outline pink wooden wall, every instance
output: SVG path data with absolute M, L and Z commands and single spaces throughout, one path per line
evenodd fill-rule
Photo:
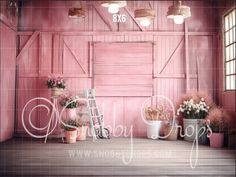
M 223 25 L 222 23 L 223 15 L 233 7 L 233 4 L 235 7 L 235 1 L 229 0 L 225 1 L 223 1 L 218 4 L 221 8 L 218 11 L 218 18 L 220 19 L 217 24 L 218 29 L 217 30 L 217 70 L 216 77 L 218 78 L 217 81 L 217 99 L 218 103 L 226 109 L 231 115 L 234 121 L 236 121 L 236 109 L 235 111 L 236 105 L 236 95 L 235 91 L 224 91 L 224 69 L 223 71 L 224 65 L 224 57 L 222 51 L 223 53 L 223 42 L 222 29 Z M 234 126 L 235 129 L 235 122 L 232 124 L 232 128 Z
M 147 29 L 140 29 L 130 15 L 136 7 L 147 6 L 146 2 L 138 1 L 128 1 L 128 9 L 121 11 L 127 15 L 128 22 L 118 25 L 113 23 L 110 15 L 95 2 L 81 3 L 86 9 L 86 15 L 85 19 L 79 22 L 68 18 L 67 13 L 69 7 L 76 3 L 75 1 L 26 1 L 20 13 L 19 26 L 20 33 L 18 31 L 20 55 L 17 58 L 19 66 L 18 77 L 18 101 L 17 105 L 18 117 L 17 133 L 25 133 L 21 124 L 21 112 L 24 105 L 29 99 L 37 96 L 41 96 L 49 98 L 49 92 L 45 85 L 45 81 L 48 74 L 52 73 L 61 74 L 67 79 L 68 87 L 73 93 L 81 93 L 84 89 L 93 87 L 98 90 L 99 98 L 99 104 L 105 116 L 105 120 L 107 124 L 113 124 L 113 112 L 116 116 L 116 123 L 126 125 L 129 130 L 131 124 L 135 127 L 135 136 L 145 136 L 145 126 L 143 122 L 136 121 L 140 116 L 140 106 L 144 99 L 149 95 L 127 95 L 123 92 L 117 94 L 118 86 L 104 86 L 104 84 L 111 85 L 119 81 L 126 83 L 119 72 L 117 76 L 113 76 L 113 69 L 107 67 L 99 68 L 101 64 L 96 57 L 100 57 L 105 62 L 121 62 L 117 57 L 116 48 L 111 48 L 118 44 L 128 45 L 123 53 L 135 52 L 135 44 L 153 44 L 147 50 L 145 58 L 151 58 L 152 62 L 147 59 L 147 66 L 140 66 L 144 69 L 137 70 L 135 74 L 145 74 L 144 78 L 126 87 L 126 90 L 132 89 L 136 90 L 135 84 L 146 82 L 149 87 L 151 85 L 150 95 L 160 94 L 169 97 L 174 103 L 180 95 L 186 91 L 186 83 L 189 83 L 189 89 L 195 89 L 204 90 L 215 96 L 213 74 L 213 69 L 215 64 L 214 55 L 215 48 L 214 43 L 215 38 L 214 9 L 209 1 L 189 1 L 185 3 L 190 5 L 192 10 L 192 16 L 185 25 L 174 25 L 172 20 L 166 20 L 166 12 L 171 2 L 167 1 L 151 1 L 152 7 L 156 10 L 157 16 L 151 27 Z M 35 125 L 42 125 L 46 122 L 44 113 L 40 111 L 35 112 L 34 119 Z M 116 63 L 118 68 L 123 63 Z M 121 68 L 118 72 L 127 71 Z M 126 78 L 133 79 L 130 75 Z M 151 69 L 147 69 L 151 63 Z M 131 56 L 130 60 L 136 59 Z M 107 84 L 107 79 L 110 80 Z M 109 50 L 103 51 L 108 48 Z
M 15 61 L 16 53 L 16 40 L 15 21 L 14 17 L 8 15 L 4 7 L 6 7 L 6 1 L 0 1 L 0 57 L 0 142 L 1 142 L 10 138 L 13 137 L 14 131 L 15 96 L 15 79 L 16 59 Z

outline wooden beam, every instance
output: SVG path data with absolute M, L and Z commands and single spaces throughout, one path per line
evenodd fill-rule
M 169 58 L 166 62 L 162 69 L 159 73 L 160 74 L 164 71 L 168 64 L 176 53 L 181 49 L 182 45 L 180 44 L 183 44 L 183 37 L 177 46 L 172 53 Z
M 141 31 L 145 31 L 145 30 L 138 22 L 134 17 L 134 16 L 130 10 L 126 7 L 124 7 L 124 8 L 129 15 L 139 28 Z
M 93 75 L 93 45 L 91 40 L 89 43 L 89 77 L 91 77 L 92 79 Z
M 40 33 L 39 31 L 35 31 L 31 36 L 22 49 L 16 58 L 16 60 L 17 64 L 18 64 L 21 58 L 21 57 L 26 50 L 27 52 L 27 50 L 38 36 Z
M 175 79 L 185 79 L 186 78 L 186 74 L 157 74 L 154 78 L 154 79 L 156 78 L 160 78 Z M 189 75 L 189 78 L 193 79 L 197 79 L 197 74 L 193 74 Z
M 145 35 L 164 36 L 184 36 L 184 32 L 170 31 L 132 31 L 110 32 L 105 32 L 107 31 L 102 32 L 94 31 L 95 32 L 81 31 L 82 32 L 74 31 L 53 31 L 55 32 L 51 31 L 44 30 L 39 32 L 44 33 L 59 33 L 63 35 L 71 36 L 76 35 L 89 35 L 93 36 L 100 35 L 137 35 L 141 35 L 139 34 Z M 217 34 L 213 32 L 188 32 L 188 35 L 191 36 L 214 36 Z M 31 35 L 34 33 L 31 31 L 27 31 L 23 32 L 17 32 L 17 35 Z
M 17 29 L 14 25 L 10 23 L 6 16 L 2 14 L 0 14 L 0 22 L 1 22 L 11 29 L 12 30 L 16 32 L 17 30 Z
M 52 45 L 53 45 L 52 50 L 52 60 L 51 71 L 54 73 L 60 73 L 61 71 L 60 66 L 63 66 L 61 65 L 60 64 L 60 43 L 61 45 L 60 35 L 58 34 L 54 34 L 52 40 L 53 38 Z
M 153 78 L 169 78 L 172 79 L 170 78 L 180 79 L 184 79 L 185 78 L 185 74 L 158 74 Z
M 184 25 L 185 37 L 184 35 L 185 39 L 185 63 L 186 61 L 185 65 L 186 69 L 185 67 L 186 71 L 186 91 L 189 91 L 190 89 L 190 83 L 189 68 L 189 41 L 188 30 L 188 26 L 187 21 L 185 21 Z
M 104 12 L 101 8 L 97 7 L 94 6 L 94 8 L 97 13 L 103 21 L 111 31 L 114 31 L 114 29 L 112 25 L 110 24 L 109 19 L 107 16 L 107 14 L 104 14 Z
M 87 73 L 84 67 L 82 66 L 74 53 L 69 47 L 64 40 L 64 43 L 67 48 L 75 59 L 76 61 L 80 66 L 84 72 L 86 75 Z

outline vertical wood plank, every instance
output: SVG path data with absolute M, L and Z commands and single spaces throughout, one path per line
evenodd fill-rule
M 188 25 L 186 21 L 185 22 L 185 58 L 186 74 L 186 91 L 189 91 L 190 87 L 190 83 L 189 78 L 190 80 L 189 75 L 189 44 L 188 29 Z

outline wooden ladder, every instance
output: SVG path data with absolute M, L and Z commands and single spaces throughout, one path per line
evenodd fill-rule
M 86 91 L 85 89 L 85 94 L 87 105 L 87 111 L 89 115 L 90 119 L 91 132 L 94 140 L 95 140 L 98 138 L 100 138 L 109 139 L 109 135 L 110 133 L 108 129 L 104 127 L 103 115 L 101 115 L 97 106 L 95 94 L 96 94 L 95 89 L 87 89 Z

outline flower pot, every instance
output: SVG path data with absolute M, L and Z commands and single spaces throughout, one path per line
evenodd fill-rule
M 203 130 L 199 132 L 199 135 L 201 135 L 198 139 L 199 144 L 205 145 L 209 145 L 209 138 L 207 136 L 208 132 L 206 130 L 203 134 Z
M 157 139 L 159 138 L 160 128 L 161 130 L 162 121 L 150 121 L 149 119 L 147 126 L 147 137 L 151 139 Z
M 209 136 L 210 142 L 210 147 L 217 148 L 222 148 L 224 143 L 224 133 L 212 133 L 210 137 Z
M 51 96 L 56 97 L 60 96 L 63 92 L 63 89 L 55 87 L 51 88 Z
M 173 126 L 167 126 L 165 130 L 165 134 L 163 135 L 167 136 L 166 139 L 167 140 L 173 141 L 178 139 L 178 127 L 176 126 L 171 127 Z
M 65 112 L 66 119 L 75 119 L 77 115 L 76 108 L 67 108 L 64 110 Z
M 69 131 L 65 131 L 66 142 L 69 144 L 76 143 L 76 140 L 78 132 L 76 128 L 75 130 Z
M 189 141 L 194 141 L 195 138 L 196 140 L 196 134 L 203 125 L 203 119 L 183 119 L 184 135 L 185 133 L 184 140 Z M 198 135 L 197 136 L 198 138 Z
M 86 138 L 88 126 L 82 126 L 78 128 L 78 133 L 77 140 L 80 140 L 78 141 L 82 140 L 86 140 Z

